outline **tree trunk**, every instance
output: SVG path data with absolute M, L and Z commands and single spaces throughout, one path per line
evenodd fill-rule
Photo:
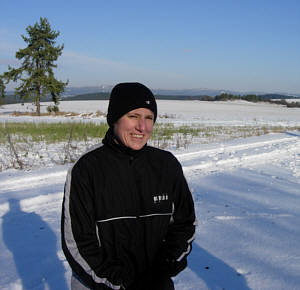
M 36 112 L 37 116 L 40 116 L 40 103 L 38 99 L 36 101 Z
M 40 88 L 38 87 L 36 91 L 37 93 L 35 101 L 36 108 L 36 112 L 37 116 L 40 116 Z

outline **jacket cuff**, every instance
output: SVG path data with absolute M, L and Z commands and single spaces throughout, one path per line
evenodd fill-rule
M 170 259 L 166 258 L 161 264 L 161 271 L 163 271 L 167 276 L 172 277 L 176 276 L 179 273 L 186 268 L 187 264 L 187 260 L 188 259 L 184 258 L 180 261 L 176 261 L 175 259 Z

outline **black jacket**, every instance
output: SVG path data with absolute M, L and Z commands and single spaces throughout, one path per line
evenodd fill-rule
M 111 130 L 109 130 L 101 146 L 83 155 L 68 172 L 66 182 L 62 213 L 62 246 L 66 257 L 73 271 L 90 287 L 94 289 L 121 289 L 163 276 L 174 276 L 186 267 L 186 257 L 191 250 L 191 244 L 194 238 L 195 228 L 195 217 L 193 200 L 179 163 L 171 153 L 145 145 L 141 150 L 135 151 L 114 142 Z

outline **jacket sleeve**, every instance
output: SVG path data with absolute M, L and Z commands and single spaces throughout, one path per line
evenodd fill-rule
M 176 165 L 172 168 L 175 168 L 173 192 L 174 196 L 173 207 L 173 213 L 166 237 L 163 243 L 163 245 L 158 255 L 160 260 L 159 264 L 165 273 L 169 276 L 175 276 L 187 266 L 187 257 L 192 249 L 192 242 L 195 237 L 195 229 L 197 222 L 195 215 L 194 204 L 192 196 L 182 170 L 180 163 L 175 158 Z
M 101 246 L 96 223 L 93 197 L 92 182 L 89 176 L 88 171 L 75 164 L 68 172 L 65 185 L 61 224 L 62 230 L 62 248 L 67 259 L 72 269 L 81 279 L 85 283 L 90 287 L 94 289 L 121 289 L 122 285 L 126 285 L 131 283 L 130 278 L 130 273 L 126 273 L 127 269 L 119 260 L 108 257 Z

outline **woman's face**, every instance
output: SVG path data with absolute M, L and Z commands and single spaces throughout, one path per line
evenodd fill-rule
M 138 150 L 142 148 L 146 144 L 150 137 L 153 129 L 154 119 L 154 115 L 152 111 L 146 108 L 138 108 L 127 113 L 120 118 L 114 125 L 114 131 L 115 135 L 119 138 L 124 145 L 134 150 Z

